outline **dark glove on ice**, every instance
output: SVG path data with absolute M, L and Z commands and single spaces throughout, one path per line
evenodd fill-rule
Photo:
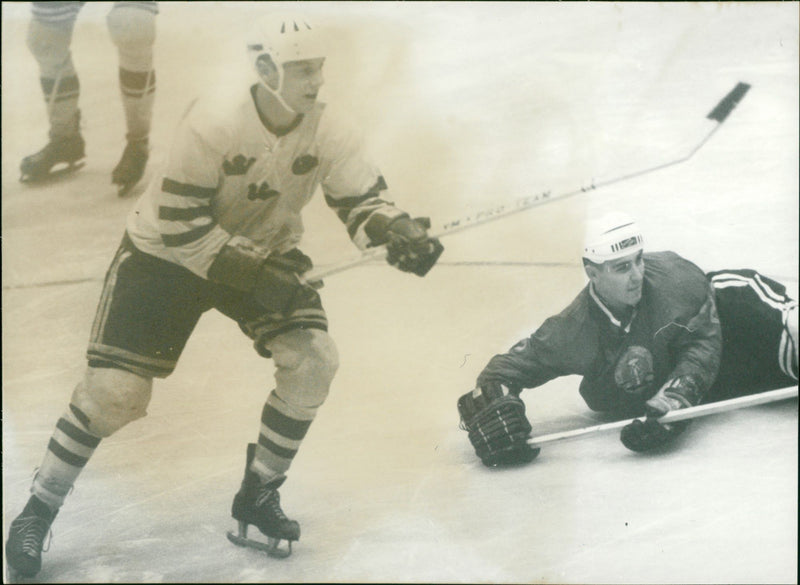
M 622 429 L 620 437 L 622 442 L 628 449 L 638 452 L 645 452 L 668 444 L 684 431 L 688 425 L 690 421 L 683 421 L 668 423 L 661 423 L 657 420 L 669 412 L 692 406 L 690 397 L 697 397 L 696 386 L 690 377 L 681 377 L 670 380 L 662 386 L 656 394 L 645 403 L 647 417 L 645 421 L 636 419 Z
M 531 462 L 539 453 L 540 449 L 530 447 L 527 443 L 532 428 L 525 415 L 525 405 L 516 392 L 497 382 L 488 382 L 461 396 L 457 404 L 461 420 L 461 428 L 468 431 L 468 437 L 482 463 L 489 467 L 515 465 Z

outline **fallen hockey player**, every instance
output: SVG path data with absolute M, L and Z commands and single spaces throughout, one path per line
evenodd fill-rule
M 546 320 L 531 336 L 516 343 L 508 352 L 494 356 L 478 375 L 476 387 L 459 398 L 457 405 L 462 425 L 482 463 L 490 467 L 531 462 L 540 449 L 527 443 L 532 430 L 520 395 L 523 389 L 534 388 L 562 375 L 582 375 L 579 391 L 589 408 L 620 419 L 647 416 L 644 422 L 638 418 L 622 428 L 620 440 L 627 448 L 642 453 L 670 444 L 686 427 L 690 421 L 661 424 L 656 419 L 673 410 L 794 385 L 798 378 L 798 302 L 788 297 L 784 286 L 752 270 L 740 269 L 705 273 L 694 264 L 672 252 L 644 252 L 643 236 L 636 222 L 626 214 L 615 212 L 589 224 L 582 261 L 590 282 L 564 311 Z
M 359 249 L 386 245 L 388 262 L 401 271 L 423 276 L 435 265 L 444 247 L 428 234 L 425 221 L 414 219 L 382 196 L 387 187 L 380 170 L 368 160 L 359 135 L 318 101 L 327 49 L 324 35 L 302 15 L 273 15 L 260 22 L 241 50 L 252 61 L 253 81 L 241 87 L 237 100 L 230 101 L 230 88 L 219 88 L 223 95 L 195 100 L 182 119 L 160 180 L 152 182 L 130 213 L 123 240 L 109 268 L 88 347 L 88 367 L 57 424 L 33 483 L 28 504 L 10 526 L 5 555 L 10 570 L 28 578 L 41 570 L 41 552 L 52 521 L 101 440 L 146 414 L 154 379 L 171 375 L 200 315 L 213 308 L 237 322 L 262 357 L 274 360 L 275 384 L 254 420 L 254 441 L 243 450 L 243 480 L 230 509 L 240 531 L 229 536 L 234 543 L 262 549 L 274 556 L 287 556 L 300 535 L 300 523 L 287 517 L 281 508 L 279 490 L 309 428 L 325 400 L 338 366 L 338 356 L 318 290 L 321 283 L 309 283 L 303 276 L 312 268 L 312 261 L 297 248 L 303 234 L 302 210 L 319 188 Z M 247 527 L 254 526 L 268 538 L 266 545 L 247 537 Z

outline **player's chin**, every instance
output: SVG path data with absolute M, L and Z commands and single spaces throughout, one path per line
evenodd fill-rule
M 312 110 L 317 102 L 318 94 L 307 94 L 299 98 L 297 110 L 303 113 L 306 113 Z

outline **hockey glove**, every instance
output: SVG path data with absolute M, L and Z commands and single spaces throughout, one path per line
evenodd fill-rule
M 320 304 L 319 295 L 315 289 L 322 286 L 321 281 L 313 286 L 304 280 L 301 275 L 312 267 L 312 261 L 298 249 L 294 249 L 284 254 L 273 254 L 260 248 L 243 238 L 233 238 L 220 251 L 208 271 L 208 279 L 252 294 L 253 298 L 268 312 L 289 316 L 299 308 Z
M 638 419 L 633 421 L 622 429 L 620 437 L 623 444 L 632 451 L 641 452 L 649 451 L 666 445 L 671 442 L 688 427 L 689 421 L 685 421 L 670 423 L 659 423 L 658 419 L 672 411 L 692 406 L 697 400 L 698 394 L 696 382 L 689 376 L 681 376 L 670 380 L 662 386 L 656 394 L 645 403 L 647 417 L 644 422 Z
M 400 270 L 406 272 L 411 272 L 419 276 L 425 276 L 436 262 L 444 249 L 438 239 L 429 237 L 427 231 L 430 227 L 430 220 L 426 218 L 417 218 L 413 220 L 405 214 L 387 222 L 386 218 L 377 215 L 370 219 L 365 226 L 365 231 L 370 238 L 371 245 L 375 246 L 385 244 L 387 248 L 387 261 Z
M 530 447 L 526 442 L 530 435 L 532 428 L 525 415 L 525 404 L 518 396 L 519 391 L 510 390 L 505 386 L 497 382 L 489 382 L 461 396 L 458 401 L 457 405 L 461 420 L 461 428 L 468 431 L 468 437 L 482 463 L 489 467 L 513 465 L 531 462 L 539 453 L 540 449 Z

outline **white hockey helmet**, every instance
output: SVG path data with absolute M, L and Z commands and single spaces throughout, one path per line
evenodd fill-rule
M 620 212 L 610 212 L 594 220 L 589 221 L 586 228 L 584 246 L 583 257 L 598 264 L 632 254 L 643 249 L 644 242 L 641 230 L 635 220 L 627 214 Z
M 288 107 L 279 94 L 283 88 L 284 73 L 283 66 L 286 62 L 323 58 L 327 56 L 327 48 L 322 34 L 304 14 L 277 12 L 258 20 L 252 29 L 247 41 L 247 50 L 250 61 L 264 87 L 279 98 L 282 104 Z M 268 84 L 258 70 L 258 60 L 269 58 L 277 70 L 277 84 Z

